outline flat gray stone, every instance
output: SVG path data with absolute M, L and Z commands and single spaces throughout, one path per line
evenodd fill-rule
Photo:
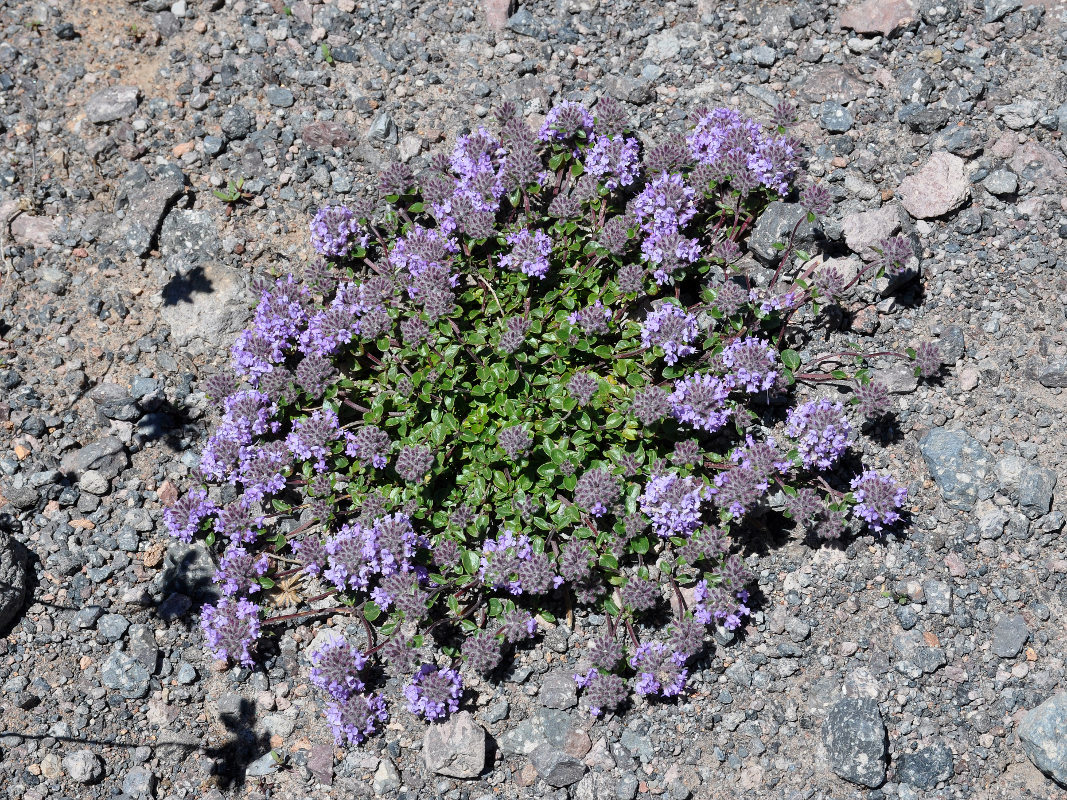
M 1016 175 L 1009 170 L 1003 169 L 992 171 L 982 182 L 984 188 L 992 194 L 998 196 L 1010 195 L 1015 193 L 1018 188 L 1018 179 Z
M 541 779 L 550 786 L 558 788 L 569 786 L 581 780 L 586 771 L 586 766 L 578 759 L 546 743 L 541 745 L 530 754 L 530 761 Z
M 78 478 L 88 470 L 95 470 L 110 479 L 115 477 L 129 465 L 129 458 L 124 443 L 117 437 L 109 436 L 68 453 L 61 459 L 60 472 Z
M 264 89 L 264 94 L 267 100 L 272 106 L 282 108 L 288 108 L 294 105 L 295 99 L 292 91 L 286 88 L 277 86 L 271 86 Z
M 156 243 L 162 223 L 167 213 L 185 190 L 184 176 L 165 174 L 162 178 L 150 181 L 147 185 L 130 193 L 128 198 L 129 205 L 119 233 L 119 244 L 138 256 L 147 255 Z
M 388 793 L 399 789 L 402 784 L 400 774 L 390 758 L 382 758 L 373 778 L 372 787 L 376 797 L 380 797 Z
M 1024 618 L 1021 614 L 1014 614 L 1001 616 L 993 631 L 992 649 L 995 654 L 1001 658 L 1008 659 L 1016 657 L 1022 650 L 1031 635 Z
M 781 257 L 781 251 L 774 249 L 774 243 L 786 244 L 795 225 L 800 222 L 794 241 L 794 249 L 810 250 L 816 236 L 821 234 L 818 221 L 809 224 L 806 217 L 807 212 L 797 203 L 771 202 L 757 222 L 749 243 L 750 249 L 759 257 L 769 263 L 778 261 Z
M 901 230 L 901 221 L 898 205 L 888 204 L 877 209 L 846 215 L 842 221 L 845 242 L 850 249 L 866 261 L 872 261 L 880 255 L 873 249 L 883 240 L 892 236 Z
M 946 502 L 950 507 L 961 510 L 971 510 L 977 501 L 979 487 L 990 475 L 993 465 L 992 458 L 979 442 L 963 431 L 936 428 L 927 433 L 919 443 L 925 461 Z
M 150 681 L 150 674 L 145 668 L 127 653 L 115 650 L 103 665 L 101 679 L 104 686 L 117 691 L 126 699 L 139 699 L 144 697 L 148 694 Z
M 819 108 L 819 122 L 823 129 L 830 133 L 844 133 L 850 130 L 854 124 L 854 118 L 851 112 L 844 106 L 834 101 L 824 101 Z
M 1060 692 L 1029 712 L 1023 719 L 1018 729 L 1018 736 L 1024 751 L 1031 762 L 1043 773 L 1062 786 L 1067 787 L 1067 693 Z
M 156 777 L 150 769 L 139 765 L 130 770 L 123 779 L 122 789 L 125 794 L 138 800 L 149 800 L 155 797 Z
M 91 95 L 86 104 L 85 109 L 87 118 L 96 125 L 125 118 L 133 114 L 137 109 L 141 91 L 136 87 L 132 86 L 116 85 L 100 90 Z
M 823 728 L 823 739 L 833 772 L 847 781 L 872 788 L 877 788 L 885 782 L 886 774 L 887 734 L 876 700 L 869 698 L 845 698 L 836 702 L 830 710 Z
M 566 674 L 558 672 L 550 672 L 543 678 L 538 697 L 546 708 L 561 709 L 568 709 L 577 705 L 577 698 L 576 685 L 572 674 Z
M 945 743 L 938 743 L 920 749 L 913 753 L 905 753 L 899 759 L 896 777 L 898 781 L 920 789 L 934 789 L 939 782 L 950 780 L 954 773 L 952 750 Z
M 468 711 L 460 711 L 441 723 L 430 725 L 425 733 L 421 757 L 424 765 L 429 772 L 456 778 L 476 778 L 486 769 L 486 732 Z
M 504 755 L 529 755 L 541 744 L 548 743 L 558 748 L 563 748 L 568 734 L 574 723 L 572 716 L 565 711 L 559 710 L 543 709 L 535 713 L 498 737 L 498 744 Z

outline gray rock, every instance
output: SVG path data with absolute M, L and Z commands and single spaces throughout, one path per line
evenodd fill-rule
M 581 761 L 546 743 L 541 745 L 530 754 L 530 761 L 541 779 L 551 786 L 558 788 L 569 786 L 580 781 L 586 771 L 586 767 Z
M 894 666 L 898 672 L 914 679 L 922 675 L 935 672 L 947 663 L 947 656 L 942 648 L 932 647 L 927 644 L 921 631 L 915 630 L 909 630 L 904 633 L 894 636 L 892 642 L 896 658 Z
M 400 788 L 401 784 L 400 774 L 390 758 L 383 758 L 379 763 L 378 767 L 373 778 L 372 785 L 376 798 Z
M 750 51 L 755 61 L 759 66 L 768 67 L 773 66 L 777 60 L 777 54 L 774 49 L 766 45 L 761 45 L 754 48 Z
M 670 62 L 677 57 L 681 50 L 681 43 L 676 33 L 670 29 L 648 37 L 647 43 L 641 58 L 658 63 Z
M 992 194 L 997 196 L 1010 195 L 1016 192 L 1018 188 L 1018 180 L 1016 175 L 1008 169 L 998 169 L 989 174 L 982 182 L 983 187 Z
M 94 495 L 100 496 L 105 494 L 109 491 L 110 485 L 109 479 L 102 473 L 96 470 L 90 469 L 83 473 L 78 484 L 79 488 L 84 492 Z
M 25 548 L 7 533 L 0 531 L 0 631 L 4 630 L 20 612 L 25 602 L 27 586 Z
M 292 91 L 286 88 L 277 86 L 271 86 L 264 89 L 264 94 L 267 100 L 272 106 L 282 108 L 289 108 L 294 105 L 295 99 Z
M 184 176 L 166 172 L 162 178 L 148 182 L 145 186 L 129 194 L 127 214 L 119 230 L 119 243 L 135 255 L 146 256 L 156 243 L 164 217 L 185 190 Z
M 1023 719 L 1018 729 L 1018 737 L 1029 760 L 1042 772 L 1062 786 L 1067 787 L 1067 693 L 1059 693 L 1029 712 Z
M 104 765 L 99 756 L 87 749 L 82 749 L 70 754 L 63 758 L 62 765 L 64 769 L 73 781 L 83 784 L 91 784 L 99 782 L 104 777 Z
M 566 709 L 574 707 L 577 703 L 576 685 L 572 675 L 559 672 L 549 672 L 543 679 L 539 694 L 539 698 L 544 706 L 555 709 Z
M 160 652 L 153 629 L 149 625 L 139 623 L 131 626 L 127 634 L 128 644 L 127 649 L 130 655 L 150 673 L 154 673 L 158 667 Z
M 1048 388 L 1067 388 L 1067 360 L 1062 361 L 1053 362 L 1043 366 L 1037 371 L 1036 378 L 1040 384 Z
M 396 144 L 398 140 L 398 131 L 395 123 L 391 117 L 387 112 L 383 112 L 376 117 L 371 126 L 368 132 L 368 137 L 374 140 L 389 144 Z
M 996 22 L 1002 19 L 1008 14 L 1021 8 L 1023 4 L 1022 0 L 985 0 L 985 21 L 988 23 Z
M 632 800 L 636 797 L 639 787 L 639 780 L 633 773 L 627 772 L 620 777 L 616 785 L 616 797 L 620 800 Z
M 992 649 L 995 654 L 1001 658 L 1008 659 L 1016 657 L 1022 650 L 1031 635 L 1024 618 L 1021 614 L 1014 614 L 1001 616 L 993 631 Z
M 542 40 L 547 37 L 547 29 L 527 8 L 521 8 L 507 20 L 507 28 L 519 35 L 538 39 Z
M 994 107 L 994 114 L 1002 119 L 1006 127 L 1015 130 L 1022 130 L 1030 128 L 1037 124 L 1037 121 L 1045 115 L 1047 108 L 1037 101 L 1026 99 L 1022 99 L 1013 103 Z
M 502 721 L 508 717 L 510 708 L 507 698 L 500 698 L 487 706 L 484 716 L 486 722 L 492 724 Z
M 961 127 L 945 132 L 938 137 L 937 146 L 955 155 L 968 158 L 972 157 L 982 150 L 985 141 L 981 132 L 972 127 Z
M 39 497 L 38 491 L 31 486 L 23 484 L 24 485 L 15 485 L 5 489 L 6 499 L 9 504 L 13 507 L 20 510 L 28 510 L 32 508 L 37 504 Z
M 952 615 L 952 594 L 951 587 L 944 581 L 930 580 L 923 583 L 923 591 L 927 601 L 926 606 L 930 613 L 946 616 Z
M 85 109 L 87 118 L 92 122 L 98 124 L 119 120 L 132 115 L 137 109 L 141 92 L 137 87 L 117 85 L 96 92 L 88 99 Z
M 78 628 L 85 629 L 92 627 L 103 614 L 103 610 L 100 606 L 94 605 L 80 609 L 75 615 L 74 620 Z
M 182 210 L 168 215 L 160 231 L 160 253 L 169 263 L 175 260 L 180 261 L 180 266 L 173 270 L 183 275 L 194 266 L 217 260 L 220 247 L 217 224 L 211 215 L 204 211 L 194 211 Z
M 979 487 L 990 475 L 993 465 L 992 458 L 981 444 L 963 431 L 936 428 L 927 433 L 920 442 L 921 451 L 928 468 L 949 506 L 961 510 L 969 510 L 973 508 L 978 498 Z
M 932 79 L 922 68 L 912 67 L 904 72 L 898 80 L 898 91 L 902 100 L 906 103 L 925 104 L 929 102 L 936 86 Z
M 150 681 L 150 674 L 144 667 L 128 654 L 116 649 L 102 666 L 101 679 L 105 686 L 119 692 L 126 699 L 139 699 L 144 697 L 148 694 Z
M 950 780 L 954 773 L 952 751 L 945 743 L 936 743 L 912 753 L 905 753 L 899 759 L 896 777 L 897 781 L 921 789 L 934 789 L 938 782 Z
M 890 393 L 903 394 L 914 392 L 917 388 L 918 380 L 914 373 L 914 368 L 911 363 L 895 362 L 889 366 L 881 369 L 875 370 L 872 377 L 882 383 Z
M 844 133 L 852 129 L 854 122 L 854 118 L 851 112 L 841 104 L 834 101 L 824 101 L 819 108 L 819 121 L 823 129 L 831 133 Z
M 529 755 L 541 744 L 547 743 L 559 748 L 563 748 L 568 734 L 575 720 L 566 711 L 545 709 L 536 712 L 513 728 L 498 737 L 498 743 L 501 750 L 505 755 Z
M 171 589 L 196 599 L 211 601 L 218 600 L 219 590 L 213 581 L 216 565 L 209 551 L 200 543 L 183 544 L 179 542 L 171 546 L 167 551 L 164 558 L 164 585 Z
M 246 769 L 245 774 L 252 777 L 264 777 L 273 774 L 279 770 L 280 762 L 272 750 L 250 763 Z
M 773 247 L 775 243 L 786 243 L 796 225 L 800 222 L 794 241 L 794 248 L 799 249 L 810 250 L 821 230 L 818 222 L 809 223 L 806 218 L 806 211 L 798 204 L 775 201 L 770 204 L 757 223 L 750 238 L 749 247 L 755 254 L 768 263 L 777 261 L 781 256 L 781 252 Z
M 221 118 L 221 131 L 228 140 L 236 140 L 245 138 L 254 129 L 255 121 L 251 113 L 241 105 L 235 105 L 226 111 Z
M 1020 474 L 1018 481 L 1019 509 L 1030 519 L 1036 519 L 1050 511 L 1054 492 L 1057 482 L 1057 476 L 1055 471 L 1034 465 L 1027 465 Z
M 460 711 L 443 723 L 430 725 L 425 733 L 421 757 L 426 769 L 432 773 L 457 778 L 476 778 L 486 769 L 486 732 L 468 711 Z
M 887 736 L 885 727 L 876 700 L 869 698 L 843 698 L 833 705 L 823 726 L 823 739 L 833 772 L 848 781 L 872 788 L 877 788 L 885 782 L 886 772 Z
M 177 682 L 181 685 L 189 685 L 195 682 L 198 676 L 195 667 L 187 662 L 183 661 L 179 665 L 176 676 Z
M 949 325 L 941 334 L 938 341 L 938 346 L 945 362 L 950 366 L 965 356 L 966 349 L 965 336 L 961 327 L 957 325 Z
M 901 108 L 897 114 L 898 121 L 907 125 L 911 130 L 925 134 L 931 134 L 943 128 L 948 122 L 951 115 L 948 109 L 937 106 L 930 107 L 917 103 L 909 103 Z
M 90 469 L 97 471 L 109 479 L 115 477 L 129 465 L 129 459 L 125 446 L 118 437 L 106 437 L 67 454 L 61 459 L 60 470 L 64 474 L 78 478 Z
M 151 770 L 143 766 L 139 766 L 132 769 L 127 773 L 122 783 L 123 792 L 131 797 L 140 800 L 147 800 L 155 797 L 156 777 Z
M 126 618 L 118 614 L 105 614 L 100 619 L 97 625 L 97 630 L 99 634 L 106 642 L 113 643 L 119 641 L 124 635 L 130 624 Z

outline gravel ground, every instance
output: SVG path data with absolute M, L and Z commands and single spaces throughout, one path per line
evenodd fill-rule
M 0 634 L 0 792 L 11 798 L 423 797 L 729 798 L 1067 798 L 1047 772 L 1065 783 L 1067 557 L 1062 477 L 1067 469 L 1063 390 L 1067 387 L 1067 67 L 1067 7 L 1006 0 L 870 0 L 862 5 L 571 0 L 527 2 L 509 17 L 507 3 L 195 0 L 0 2 Z M 260 670 L 219 669 L 203 651 L 195 610 L 211 572 L 205 550 L 169 542 L 161 525 L 211 423 L 199 378 L 211 374 L 249 314 L 252 278 L 307 259 L 306 222 L 319 205 L 351 196 L 393 159 L 423 167 L 427 154 L 478 123 L 501 98 L 521 99 L 534 120 L 561 98 L 592 102 L 604 92 L 623 100 L 650 141 L 680 126 L 695 107 L 726 104 L 763 119 L 779 96 L 798 103 L 809 172 L 827 183 L 836 201 L 819 248 L 854 265 L 880 237 L 901 229 L 922 252 L 908 284 L 867 288 L 825 347 L 852 341 L 873 352 L 935 338 L 950 362 L 939 383 L 919 386 L 886 363 L 896 417 L 857 436 L 854 451 L 910 483 L 911 524 L 901 536 L 817 548 L 788 531 L 765 532 L 742 544 L 759 581 L 757 613 L 738 640 L 710 647 L 688 695 L 675 704 L 636 702 L 624 715 L 591 724 L 568 682 L 595 616 L 546 632 L 498 684 L 475 684 L 464 714 L 430 731 L 404 713 L 361 749 L 336 751 L 300 657 L 319 628 L 286 631 Z M 212 194 L 241 179 L 248 201 L 230 204 Z

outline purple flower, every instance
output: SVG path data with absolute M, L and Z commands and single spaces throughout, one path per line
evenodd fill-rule
M 332 409 L 325 407 L 316 411 L 310 416 L 295 422 L 291 433 L 286 437 L 286 444 L 291 452 L 301 460 L 313 461 L 316 470 L 322 473 L 326 468 L 326 457 L 331 455 L 331 445 L 340 438 L 341 432 L 337 415 Z
M 522 609 L 514 609 L 502 618 L 504 636 L 507 641 L 513 643 L 533 637 L 537 630 L 536 620 L 530 612 Z
M 853 512 L 862 518 L 872 530 L 878 532 L 883 530 L 885 526 L 891 525 L 900 519 L 899 509 L 907 498 L 907 488 L 898 485 L 891 477 L 882 475 L 872 470 L 867 470 L 852 480 L 850 484 L 857 501 Z
M 250 668 L 254 663 L 251 653 L 260 634 L 259 607 L 244 598 L 227 597 L 220 599 L 216 605 L 205 605 L 201 611 L 201 623 L 208 645 L 218 659 L 232 661 Z
M 645 347 L 658 347 L 664 351 L 664 360 L 669 365 L 673 365 L 680 359 L 697 351 L 689 344 L 698 334 L 697 320 L 695 316 L 687 313 L 679 307 L 671 303 L 663 303 L 655 310 L 648 314 L 642 327 L 641 340 Z
M 378 571 L 377 546 L 373 531 L 357 523 L 351 523 L 343 526 L 337 534 L 329 539 L 325 545 L 329 566 L 322 575 L 339 589 L 353 589 L 366 590 L 370 577 Z
M 336 743 L 340 745 L 346 741 L 352 745 L 358 745 L 368 736 L 377 732 L 378 724 L 384 722 L 389 718 L 384 699 L 378 695 L 367 696 L 360 694 L 353 694 L 342 701 L 332 700 L 326 706 L 325 715 L 333 731 Z
M 564 100 L 549 111 L 539 132 L 540 140 L 546 142 L 554 141 L 559 142 L 568 142 L 580 136 L 584 138 L 592 133 L 594 122 L 592 115 L 580 104 L 570 101 Z
M 664 390 L 656 386 L 648 386 L 636 391 L 632 405 L 632 410 L 635 416 L 644 425 L 650 425 L 662 419 L 670 409 L 670 398 Z
M 608 512 L 618 499 L 620 494 L 620 488 L 617 480 L 609 470 L 601 468 L 587 471 L 578 479 L 574 491 L 574 501 L 576 505 L 590 513 L 595 517 L 599 517 Z
M 755 393 L 771 389 L 777 377 L 777 372 L 774 368 L 777 363 L 776 351 L 767 341 L 753 337 L 733 340 L 723 349 L 720 355 L 723 364 L 729 371 L 727 379 L 732 388 L 740 388 L 749 393 Z
M 332 257 L 345 257 L 351 252 L 353 238 L 358 238 L 361 247 L 366 247 L 369 236 L 362 228 L 351 209 L 345 206 L 335 206 L 321 208 L 310 223 L 311 241 L 316 251 L 323 256 Z
M 700 164 L 718 169 L 724 175 L 732 175 L 736 189 L 738 180 L 753 186 L 761 185 L 784 196 L 788 191 L 788 181 L 797 169 L 797 148 L 789 138 L 767 136 L 755 121 L 743 119 L 735 110 L 720 108 L 702 115 L 687 138 L 690 151 Z
M 232 544 L 249 544 L 256 540 L 259 528 L 264 524 L 265 516 L 254 516 L 243 502 L 239 501 L 225 507 L 220 510 L 213 524 L 214 530 L 219 534 L 227 537 Z
M 551 238 L 540 230 L 532 232 L 528 229 L 522 229 L 505 237 L 508 244 L 512 245 L 512 251 L 500 258 L 500 265 L 512 271 L 520 271 L 525 274 L 542 279 L 546 276 L 550 268 L 549 257 L 552 252 L 553 246 Z
M 515 576 L 522 563 L 529 560 L 533 553 L 528 536 L 522 534 L 517 536 L 513 531 L 505 530 L 498 533 L 496 539 L 489 539 L 483 543 L 479 576 L 484 585 L 495 588 L 507 588 L 512 595 L 522 594 L 523 589 L 522 584 Z
M 617 136 L 613 138 L 599 134 L 594 136 L 592 145 L 586 154 L 584 166 L 587 172 L 601 179 L 607 189 L 613 190 L 621 186 L 629 186 L 640 173 L 639 152 L 639 143 L 636 138 Z
M 594 376 L 585 372 L 577 372 L 572 377 L 568 383 L 567 389 L 569 394 L 577 401 L 578 405 L 583 406 L 588 404 L 599 387 L 599 380 Z
M 473 670 L 483 675 L 488 675 L 499 665 L 502 655 L 499 640 L 491 633 L 486 630 L 471 636 L 464 640 L 461 649 L 463 656 Z
M 890 403 L 887 386 L 880 381 L 872 380 L 866 384 L 860 383 L 856 384 L 854 392 L 858 402 L 858 409 L 863 416 L 868 419 L 876 419 L 889 411 Z
M 663 697 L 671 697 L 680 694 L 685 686 L 689 670 L 684 668 L 687 658 L 684 654 L 673 650 L 660 643 L 640 644 L 629 663 L 637 673 L 634 687 L 637 694 L 645 696 L 658 694 Z
M 735 630 L 740 626 L 742 617 L 749 615 L 750 610 L 746 605 L 749 594 L 744 590 L 732 591 L 722 585 L 710 587 L 707 580 L 701 580 L 694 586 L 694 618 L 702 624 L 707 625 L 718 620 L 727 630 Z
M 730 389 L 729 384 L 718 377 L 707 373 L 691 375 L 674 383 L 675 388 L 669 399 L 673 416 L 678 420 L 695 428 L 712 433 L 720 429 L 729 420 L 729 412 L 725 405 Z
M 267 555 L 263 552 L 258 558 L 241 547 L 231 546 L 221 558 L 215 578 L 215 582 L 220 584 L 224 595 L 250 594 L 261 590 L 258 578 L 266 574 L 269 565 Z
M 185 496 L 164 512 L 164 520 L 170 535 L 186 543 L 191 542 L 193 537 L 199 530 L 201 521 L 218 511 L 218 507 L 207 499 L 207 490 L 193 488 Z
M 608 323 L 612 317 L 610 309 L 606 308 L 601 301 L 597 300 L 592 304 L 570 314 L 567 319 L 572 323 L 579 326 L 584 334 L 588 336 L 608 333 Z
M 354 434 L 347 434 L 346 454 L 358 459 L 365 468 L 383 469 L 387 466 L 391 444 L 388 434 L 378 427 L 371 425 L 365 425 Z
M 589 705 L 591 716 L 598 717 L 605 711 L 614 711 L 624 702 L 628 694 L 627 688 L 624 680 L 618 675 L 593 668 L 584 676 L 575 673 L 574 678 L 579 688 L 583 688 L 585 698 Z
M 663 538 L 674 536 L 688 536 L 701 525 L 702 503 L 711 495 L 708 487 L 698 479 L 692 476 L 681 477 L 673 473 L 653 476 L 648 482 L 640 499 L 641 511 L 648 516 L 657 535 Z
M 808 401 L 795 410 L 790 409 L 788 413 L 786 433 L 797 440 L 798 450 L 805 468 L 822 470 L 828 469 L 846 450 L 851 427 L 840 403 L 832 403 L 827 397 L 816 401 Z
M 409 710 L 413 713 L 418 714 L 431 721 L 441 719 L 458 710 L 463 686 L 462 679 L 458 672 L 450 669 L 441 669 L 429 664 L 423 664 L 409 685 L 405 687 L 404 693 L 409 702 Z
M 313 685 L 326 692 L 337 701 L 347 700 L 352 694 L 364 691 L 364 685 L 358 675 L 366 664 L 366 657 L 342 638 L 339 635 L 311 654 L 312 666 L 310 678 Z
M 757 501 L 768 489 L 767 479 L 749 466 L 738 466 L 733 469 L 716 474 L 714 481 L 715 486 L 710 491 L 715 496 L 717 504 L 738 519 L 742 517 L 749 507 Z

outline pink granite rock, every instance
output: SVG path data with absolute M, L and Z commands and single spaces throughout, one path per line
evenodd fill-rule
M 963 205 L 970 197 L 970 182 L 966 173 L 964 160 L 943 150 L 934 153 L 918 172 L 905 178 L 902 182 L 897 192 L 904 207 L 913 218 L 928 219 L 939 217 L 954 211 Z
M 888 37 L 899 33 L 917 21 L 917 6 L 912 0 L 866 0 L 860 4 L 851 6 L 842 13 L 840 20 L 841 27 L 851 29 L 860 34 L 881 34 Z
M 517 4 L 516 0 L 484 0 L 483 5 L 489 27 L 494 30 L 503 30 L 506 26 L 507 20 L 517 9 Z

